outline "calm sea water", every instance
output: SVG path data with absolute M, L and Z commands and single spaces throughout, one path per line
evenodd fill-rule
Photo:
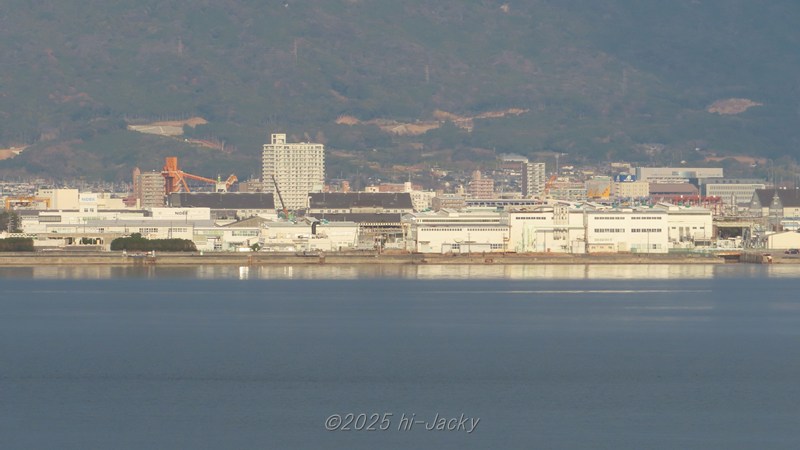
M 119 449 L 176 448 L 345 448 L 490 448 L 731 449 L 800 448 L 800 267 L 730 266 L 329 267 L 132 269 L 97 267 L 0 269 L 0 448 Z M 326 417 L 347 414 L 390 414 L 388 430 L 325 431 Z M 437 414 L 445 418 L 481 419 L 472 432 L 425 430 Z M 425 422 L 400 430 L 402 414 Z

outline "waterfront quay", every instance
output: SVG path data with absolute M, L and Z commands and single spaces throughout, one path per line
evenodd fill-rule
M 315 265 L 324 264 L 347 265 L 382 264 L 407 265 L 543 265 L 566 264 L 719 264 L 746 261 L 732 254 L 721 255 L 709 254 L 556 254 L 536 253 L 522 254 L 508 253 L 441 255 L 437 254 L 357 252 L 347 253 L 263 253 L 259 252 L 167 253 L 125 254 L 121 252 L 41 252 L 37 253 L 10 253 L 0 254 L 0 266 L 73 265 L 118 265 L 123 266 L 146 265 L 228 265 L 247 266 L 270 265 Z M 773 263 L 800 262 L 796 259 L 775 257 Z M 766 263 L 765 259 L 750 258 L 745 262 Z

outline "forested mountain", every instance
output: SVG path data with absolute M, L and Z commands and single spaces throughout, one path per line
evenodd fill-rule
M 243 178 L 258 173 L 260 146 L 271 132 L 286 132 L 298 140 L 320 140 L 329 147 L 329 175 L 349 170 L 390 170 L 394 165 L 475 163 L 501 153 L 566 152 L 574 159 L 695 160 L 708 153 L 795 156 L 800 144 L 800 3 L 795 1 L 697 0 L 534 0 L 528 1 L 386 0 L 193 0 L 61 0 L 5 0 L 0 8 L 0 148 L 28 146 L 20 155 L 0 162 L 1 173 L 115 179 L 127 178 L 132 167 L 159 168 L 166 154 L 178 154 L 187 169 L 208 175 L 235 171 Z M 199 117 L 208 123 L 184 127 L 184 135 L 171 138 L 137 133 L 129 125 Z

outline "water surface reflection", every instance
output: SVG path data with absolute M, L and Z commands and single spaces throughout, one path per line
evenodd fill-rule
M 656 265 L 633 264 L 625 265 L 560 265 L 553 265 L 326 265 L 270 266 L 144 266 L 134 267 L 95 265 L 75 266 L 0 267 L 0 278 L 47 279 L 96 279 L 143 278 L 237 279 L 362 279 L 366 278 L 433 279 L 692 279 L 709 279 L 717 277 L 800 277 L 800 266 L 758 265 Z

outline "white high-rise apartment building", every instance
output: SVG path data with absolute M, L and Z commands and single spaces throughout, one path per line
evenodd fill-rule
M 545 163 L 539 162 L 529 162 L 524 164 L 522 173 L 523 177 L 522 184 L 522 195 L 527 198 L 532 197 L 541 197 L 544 195 L 546 180 Z
M 263 145 L 263 165 L 262 176 L 263 192 L 275 194 L 275 206 L 280 209 L 280 201 L 275 189 L 276 181 L 287 210 L 308 209 L 309 193 L 323 191 L 324 183 L 324 145 L 312 143 L 286 143 L 286 134 L 271 134 L 271 143 Z

